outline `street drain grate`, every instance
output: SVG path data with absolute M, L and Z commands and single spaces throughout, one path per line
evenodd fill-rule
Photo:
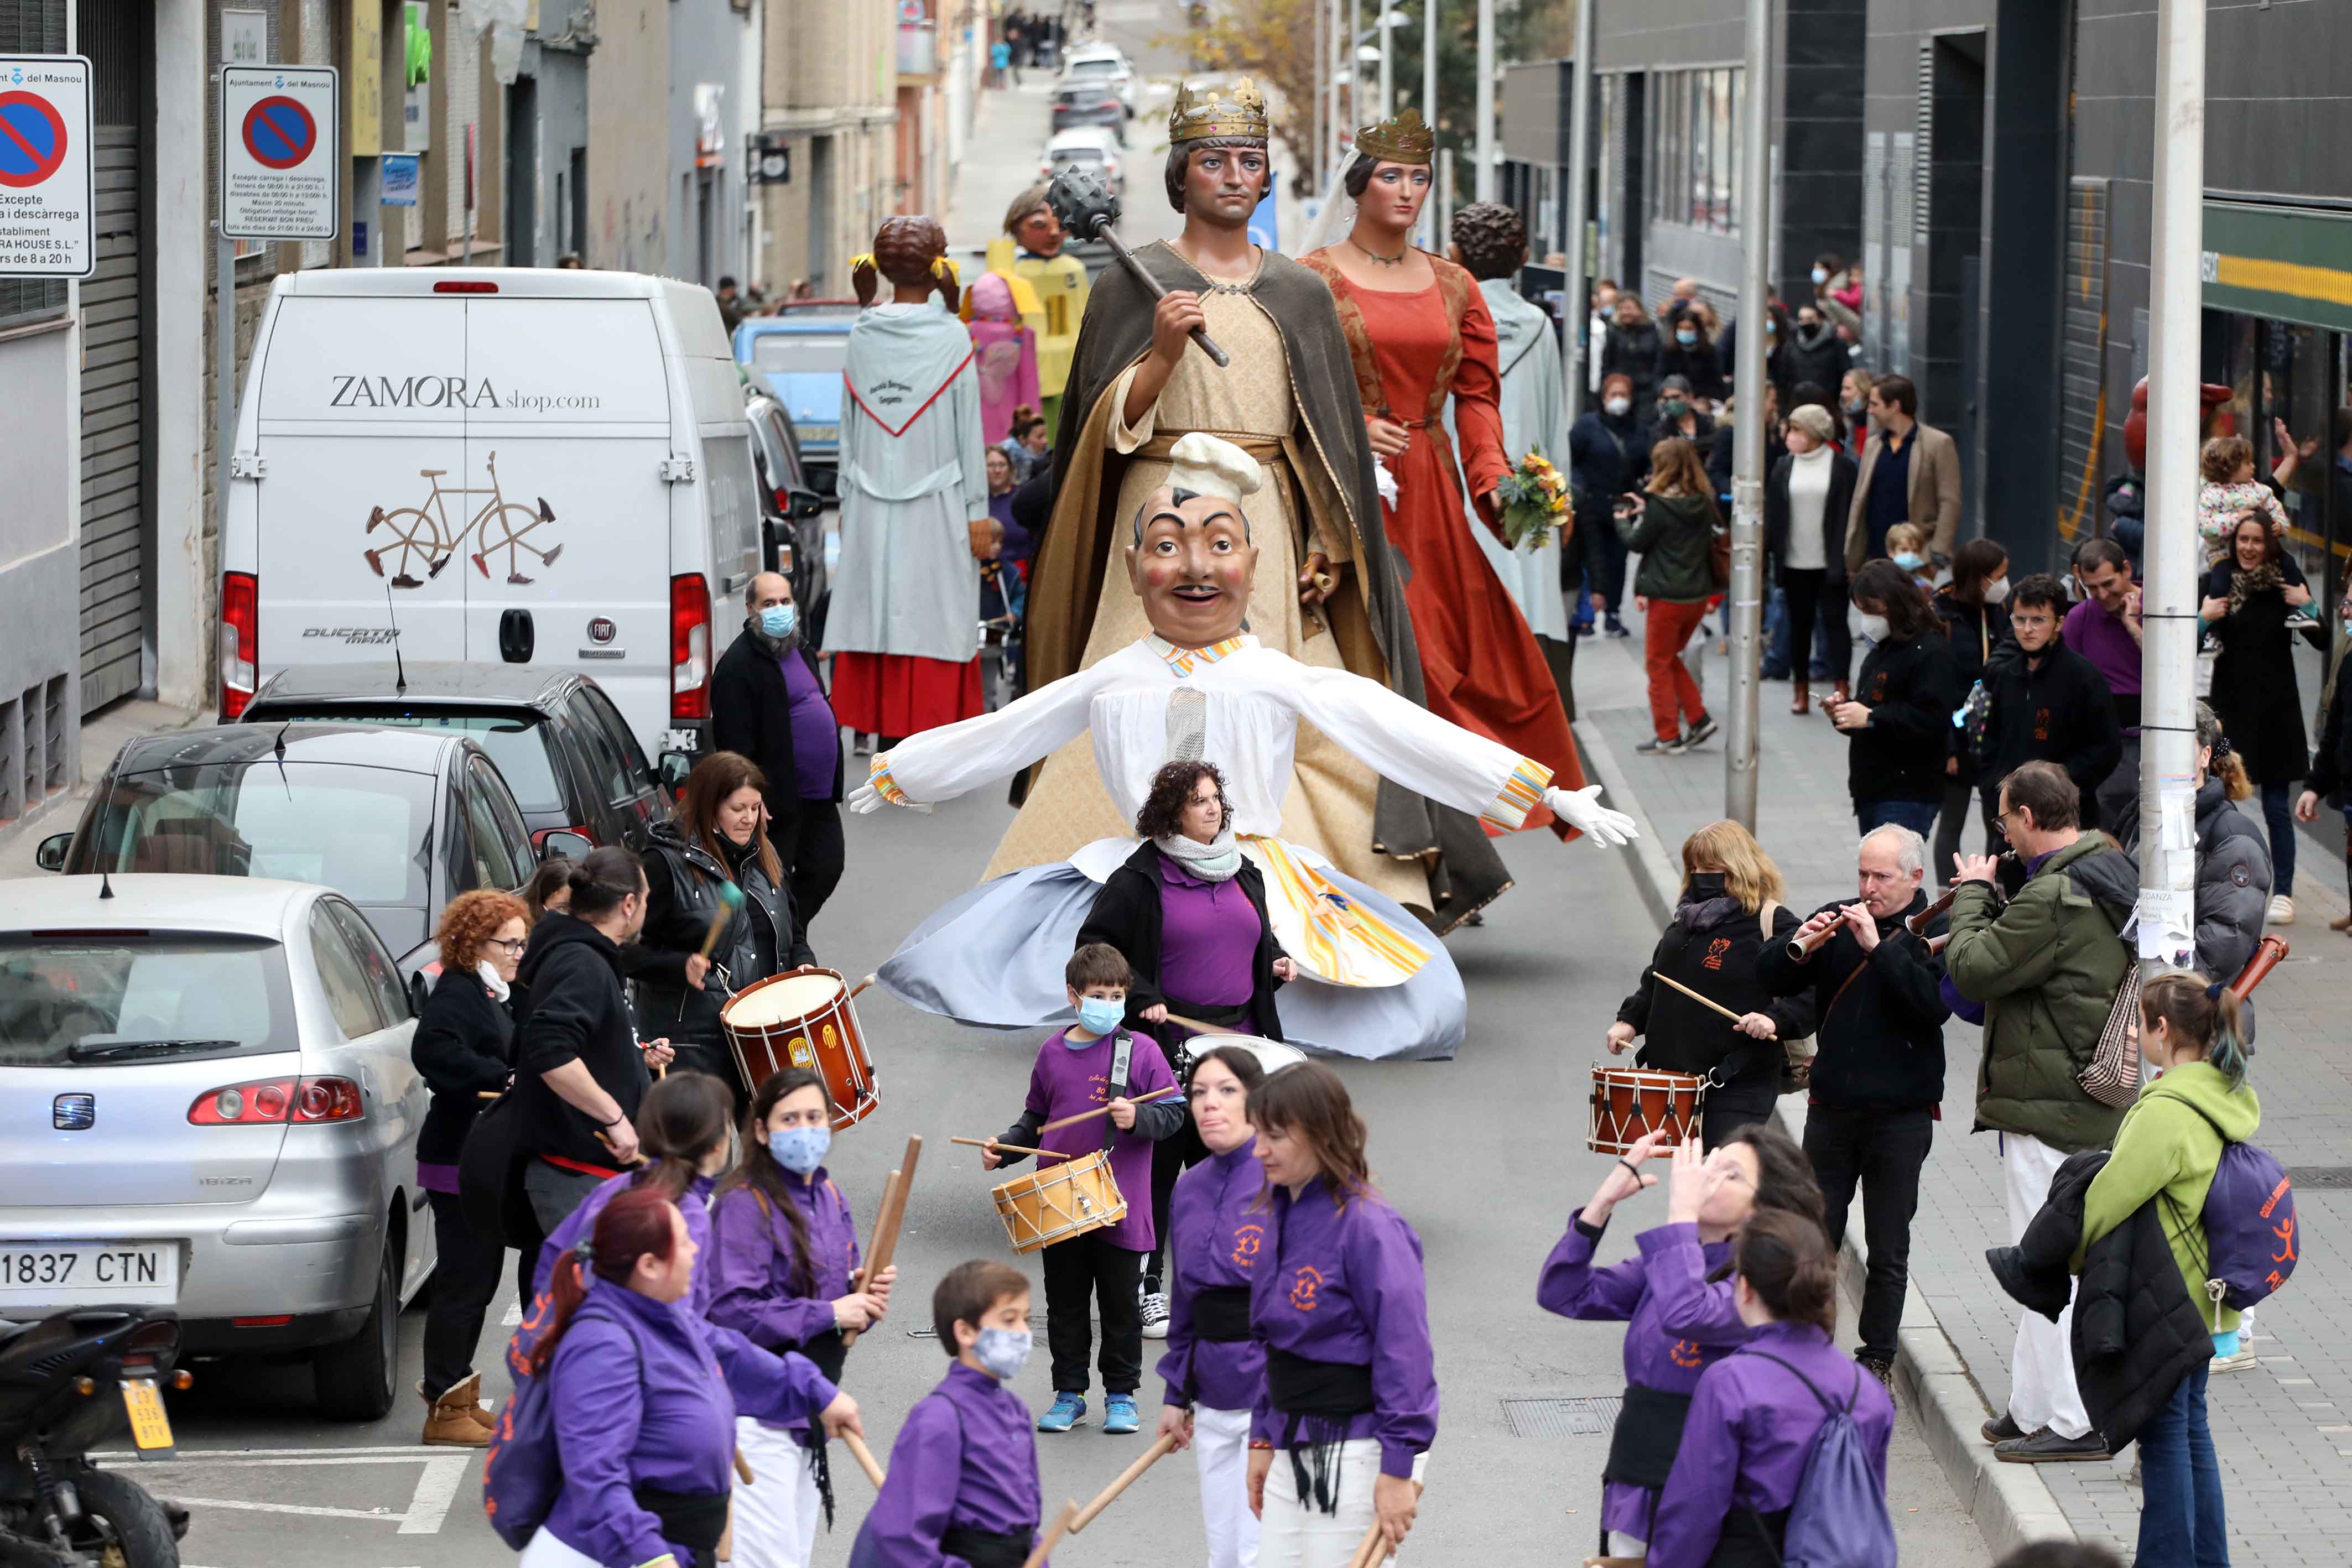
M 2286 1174 L 2293 1185 L 2298 1187 L 2326 1188 L 2352 1188 L 2352 1166 L 2325 1166 L 2287 1167 Z
M 1611 1431 L 1622 1405 L 1622 1396 L 1507 1399 L 1501 1402 L 1515 1436 L 1521 1437 L 1555 1437 L 1604 1435 Z

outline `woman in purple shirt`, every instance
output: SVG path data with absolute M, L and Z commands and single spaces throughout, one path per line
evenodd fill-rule
M 711 1568 L 727 1521 L 737 1407 L 771 1419 L 817 1419 L 828 1433 L 862 1432 L 856 1406 L 801 1356 L 767 1357 L 712 1331 L 682 1303 L 690 1292 L 698 1249 L 677 1207 L 652 1190 L 623 1193 L 602 1208 L 588 1241 L 567 1257 L 556 1277 L 550 1328 L 532 1354 L 535 1374 L 548 1377 L 563 1482 L 548 1517 L 521 1555 L 521 1568 Z
M 824 1168 L 834 1109 L 821 1073 L 796 1067 L 770 1076 L 755 1094 L 740 1162 L 711 1206 L 710 1320 L 775 1353 L 798 1352 L 837 1385 L 847 1349 L 842 1331 L 868 1329 L 884 1315 L 897 1270 L 886 1268 L 869 1290 L 862 1287 L 856 1231 L 849 1206 Z M 825 1446 L 804 1423 L 772 1424 L 743 1416 L 737 1422 L 737 1442 L 756 1479 L 736 1493 L 738 1557 L 764 1568 L 806 1568 L 820 1510 L 829 1526 L 835 1513 Z
M 1134 824 L 1142 841 L 1131 857 L 1107 879 L 1077 938 L 1077 944 L 1106 943 L 1125 956 L 1134 976 L 1127 992 L 1127 1023 L 1155 1036 L 1180 1082 L 1188 1071 L 1184 1042 L 1196 1032 L 1184 1019 L 1213 1025 L 1219 1030 L 1283 1040 L 1274 992 L 1297 972 L 1272 932 L 1262 873 L 1235 844 L 1221 771 L 1202 760 L 1182 760 L 1160 768 Z M 1202 1160 L 1207 1152 L 1189 1124 L 1154 1148 L 1151 1206 L 1155 1235 L 1163 1241 L 1168 1233 L 1170 1197 L 1179 1174 Z M 1154 1250 L 1145 1264 L 1142 1311 L 1146 1337 L 1165 1337 L 1170 1310 L 1162 1286 L 1161 1250 Z
M 1876 1533 L 1885 1544 L 1878 1560 L 1895 1562 L 1892 1530 L 1884 1511 L 1885 1462 L 1895 1411 L 1887 1389 L 1835 1345 L 1836 1260 L 1820 1226 L 1801 1216 L 1777 1210 L 1757 1213 L 1741 1229 L 1736 1246 L 1734 1292 L 1739 1317 L 1753 1332 L 1748 1343 L 1702 1373 L 1693 1396 L 1685 1437 L 1661 1497 L 1646 1559 L 1650 1568 L 1779 1568 L 1794 1501 L 1821 1432 L 1833 1411 L 1849 1414 L 1861 1439 L 1878 1517 L 1840 1520 L 1841 1531 Z
M 1671 1151 L 1672 1175 L 1665 1223 L 1637 1235 L 1635 1256 L 1603 1268 L 1592 1262 L 1613 1207 L 1658 1181 L 1640 1169 L 1656 1150 L 1657 1134 L 1643 1136 L 1616 1163 L 1547 1260 L 1538 1281 L 1538 1303 L 1566 1318 L 1627 1322 L 1622 1353 L 1627 1385 L 1604 1469 L 1601 1552 L 1628 1556 L 1637 1557 L 1654 1529 L 1659 1494 L 1678 1450 L 1692 1392 L 1703 1369 L 1748 1340 L 1751 1332 L 1738 1313 L 1730 1284 L 1713 1278 L 1732 1255 L 1731 1236 L 1759 1209 L 1779 1209 L 1821 1223 L 1824 1202 L 1803 1149 L 1774 1125 L 1743 1126 L 1703 1159 L 1694 1141 Z
M 1211 1568 L 1253 1568 L 1259 1526 L 1248 1505 L 1245 1460 L 1252 1418 L 1264 1381 L 1265 1352 L 1251 1336 L 1250 1287 L 1269 1217 L 1246 1102 L 1266 1075 L 1257 1055 L 1243 1045 L 1211 1048 L 1194 1063 L 1188 1092 L 1193 1124 L 1209 1155 L 1175 1182 L 1166 1247 L 1173 1264 L 1166 1351 L 1156 1368 L 1167 1385 L 1158 1435 L 1195 1451 Z
M 1436 1431 L 1438 1408 L 1421 1245 L 1412 1227 L 1374 1191 L 1365 1151 L 1366 1132 L 1339 1076 L 1309 1061 L 1279 1070 L 1251 1093 L 1247 1106 L 1267 1187 L 1266 1235 L 1251 1275 L 1251 1327 L 1266 1352 L 1266 1380 L 1255 1406 L 1247 1476 L 1253 1510 L 1261 1517 L 1261 1557 L 1305 1568 L 1342 1568 L 1375 1521 L 1392 1552 L 1415 1521 L 1420 1470 Z

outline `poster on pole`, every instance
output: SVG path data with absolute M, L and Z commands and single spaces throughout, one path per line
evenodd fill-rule
M 56 56 L 0 56 L 0 277 L 68 278 L 89 277 L 95 267 L 92 212 L 90 67 L 87 57 Z
M 331 239 L 340 232 L 338 74 L 331 67 L 223 67 L 221 94 L 221 234 L 232 238 L 268 240 Z

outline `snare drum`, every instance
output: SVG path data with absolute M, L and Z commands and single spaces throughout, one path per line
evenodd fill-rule
M 1637 1140 L 1654 1131 L 1663 1132 L 1658 1147 L 1671 1147 L 1697 1135 L 1706 1081 L 1702 1076 L 1596 1063 L 1592 1069 L 1589 1148 L 1594 1152 L 1617 1155 L 1627 1153 Z
M 836 1131 L 864 1119 L 878 1105 L 875 1069 L 865 1043 L 845 977 L 829 969 L 805 968 L 763 979 L 734 994 L 719 1015 L 747 1091 L 754 1094 L 769 1075 L 791 1067 L 813 1068 L 822 1075 L 835 1110 L 831 1124 Z
M 1088 1231 L 1116 1224 L 1129 1210 L 1110 1170 L 1108 1153 L 1098 1150 L 1008 1181 L 993 1189 L 994 1203 L 1016 1254 L 1025 1254 Z

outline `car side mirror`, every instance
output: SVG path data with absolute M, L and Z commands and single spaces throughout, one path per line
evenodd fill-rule
M 695 754 L 675 749 L 662 751 L 656 768 L 657 780 L 661 787 L 674 795 L 683 790 L 696 761 Z
M 835 470 L 819 468 L 811 470 L 807 476 L 810 487 L 821 497 L 827 500 L 836 499 L 838 492 L 838 476 Z
M 577 862 L 585 859 L 596 846 L 585 835 L 564 830 L 548 831 L 540 841 L 540 856 L 542 861 L 562 858 Z
M 794 488 L 788 491 L 787 517 L 796 521 L 817 517 L 823 513 L 824 499 L 813 490 Z
M 39 869 L 50 872 L 60 872 L 64 869 L 73 836 L 71 832 L 54 834 L 40 841 L 36 851 L 36 863 Z

